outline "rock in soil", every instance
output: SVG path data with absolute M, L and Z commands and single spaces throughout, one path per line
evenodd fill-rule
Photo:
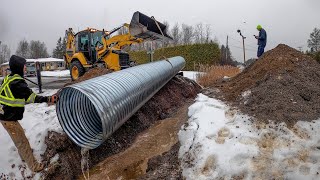
M 267 52 L 259 59 L 237 76 L 228 81 L 216 85 L 223 93 L 226 100 L 236 105 L 245 113 L 255 117 L 256 120 L 266 121 L 273 120 L 279 122 L 284 122 L 289 126 L 293 126 L 298 120 L 307 121 L 315 120 L 320 117 L 320 64 L 310 57 L 284 44 L 280 44 L 275 48 Z
M 105 158 L 123 151 L 132 144 L 139 133 L 145 130 L 155 123 L 155 121 L 164 119 L 169 117 L 181 106 L 186 102 L 194 99 L 200 90 L 201 87 L 191 80 L 178 75 L 170 81 L 153 97 L 139 110 L 123 125 L 110 137 L 100 146 L 94 150 L 90 150 L 89 166 L 92 167 L 97 164 Z M 60 166 L 52 173 L 45 174 L 44 179 L 75 179 L 82 173 L 81 168 L 80 148 L 73 143 L 68 139 L 66 134 L 58 134 L 51 131 L 45 141 L 47 149 L 43 157 L 46 160 L 53 157 L 57 152 L 59 155 L 59 160 Z

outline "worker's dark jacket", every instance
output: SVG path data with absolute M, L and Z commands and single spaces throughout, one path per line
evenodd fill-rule
M 259 32 L 258 43 L 259 46 L 265 47 L 267 42 L 267 35 L 266 31 L 262 28 Z
M 48 97 L 44 97 L 36 95 L 28 86 L 28 85 L 22 77 L 23 77 L 23 68 L 26 60 L 23 58 L 16 56 L 13 55 L 10 59 L 9 65 L 10 65 L 11 74 L 7 77 L 4 78 L 6 78 L 15 77 L 16 79 L 10 82 L 8 86 L 10 88 L 12 95 L 14 99 L 23 100 L 25 100 L 25 103 L 37 103 L 48 102 Z M 19 105 L 18 107 L 13 105 L 10 105 L 10 101 L 9 103 L 0 102 L 1 106 L 0 107 L 0 120 L 10 121 L 14 121 L 21 120 L 23 117 L 24 109 L 24 105 Z M 5 90 L 4 89 L 1 93 L 1 97 L 6 96 Z M 5 80 L 6 79 L 4 79 L 1 84 L 2 85 Z

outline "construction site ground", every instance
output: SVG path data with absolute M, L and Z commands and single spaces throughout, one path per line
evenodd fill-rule
M 320 167 L 320 136 L 320 64 L 313 59 L 290 47 L 282 44 L 267 52 L 259 59 L 240 72 L 236 67 L 218 67 L 208 68 L 206 75 L 200 74 L 199 82 L 206 85 L 202 88 L 193 80 L 177 75 L 168 83 L 122 126 L 98 148 L 89 151 L 88 170 L 81 168 L 81 149 L 77 146 L 61 131 L 49 131 L 45 139 L 46 149 L 42 156 L 44 163 L 57 159 L 57 165 L 42 173 L 43 179 L 88 179 L 124 179 L 319 179 Z M 101 69 L 94 69 L 77 82 L 99 75 L 111 72 Z
M 148 174 L 152 173 L 152 177 L 157 178 L 157 177 L 170 176 L 175 179 L 182 176 L 177 159 L 177 153 L 179 148 L 177 134 L 181 126 L 187 119 L 187 105 L 191 103 L 200 91 L 201 87 L 193 81 L 187 78 L 180 76 L 176 76 L 168 83 L 122 126 L 102 145 L 95 149 L 90 151 L 89 162 L 90 174 L 98 179 L 102 175 L 107 175 L 112 179 L 123 176 L 126 179 L 134 179 L 143 176 L 148 179 Z M 50 132 L 46 140 L 47 149 L 43 157 L 46 161 L 59 153 L 59 165 L 44 174 L 45 179 L 68 179 L 81 178 L 82 174 L 81 163 L 81 149 L 69 140 L 66 134 L 61 134 L 54 132 Z M 101 171 L 101 164 L 107 164 L 111 167 Z M 164 159 L 176 159 L 170 163 L 163 164 Z M 126 154 L 133 151 L 135 152 L 129 157 L 124 158 L 122 154 Z M 103 70 L 103 74 L 109 72 Z M 157 149 L 153 152 L 151 148 Z M 157 131 L 152 130 L 157 129 Z

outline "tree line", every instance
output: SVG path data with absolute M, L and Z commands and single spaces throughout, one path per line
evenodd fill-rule
M 31 59 L 46 58 L 50 57 L 45 43 L 38 40 L 36 41 L 34 40 L 28 41 L 24 39 L 20 41 L 19 40 L 18 45 L 16 51 L 14 54 L 22 57 L 27 59 Z M 56 47 L 53 51 L 52 53 L 52 57 L 62 59 L 65 52 L 66 42 L 65 43 L 65 38 L 60 37 L 57 42 L 57 46 Z M 4 63 L 9 61 L 10 57 L 12 54 L 10 49 L 8 45 L 0 42 L 0 64 Z
M 21 40 L 18 45 L 16 52 L 16 55 L 23 57 L 27 59 L 47 58 L 49 55 L 47 51 L 47 48 L 44 42 L 31 40 L 29 43 L 27 40 Z
M 199 23 L 193 26 L 192 25 L 182 24 L 176 23 L 171 29 L 168 22 L 163 22 L 167 26 L 166 33 L 174 40 L 170 41 L 162 41 L 152 42 L 153 49 L 168 47 L 178 46 L 183 45 L 200 44 L 213 43 L 219 45 L 217 38 L 213 36 L 213 32 L 211 26 L 208 24 L 204 25 L 203 23 Z M 237 65 L 237 63 L 233 57 L 230 48 L 222 45 L 218 48 L 220 48 L 220 64 L 225 65 Z M 146 43 L 136 44 L 131 47 L 131 51 L 141 51 L 145 50 L 148 51 L 152 50 L 150 46 L 150 42 L 144 42 Z
M 215 38 L 213 38 L 211 26 L 208 24 L 204 25 L 203 23 L 199 23 L 194 26 L 185 24 L 181 24 L 177 23 L 171 28 L 168 22 L 164 22 L 163 24 L 167 26 L 166 30 L 166 34 L 168 34 L 174 40 L 170 41 L 157 41 L 152 43 L 153 49 L 156 49 L 166 47 L 170 47 L 180 45 L 201 44 L 208 43 L 212 43 L 214 42 L 218 44 L 218 40 Z M 150 50 L 150 42 L 144 42 L 144 43 L 132 45 L 131 50 L 133 51 Z

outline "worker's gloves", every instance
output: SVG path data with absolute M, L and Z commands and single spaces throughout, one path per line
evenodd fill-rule
M 48 98 L 48 105 L 52 105 L 56 103 L 57 103 L 57 102 L 59 98 L 57 94 L 55 94 L 49 97 Z

